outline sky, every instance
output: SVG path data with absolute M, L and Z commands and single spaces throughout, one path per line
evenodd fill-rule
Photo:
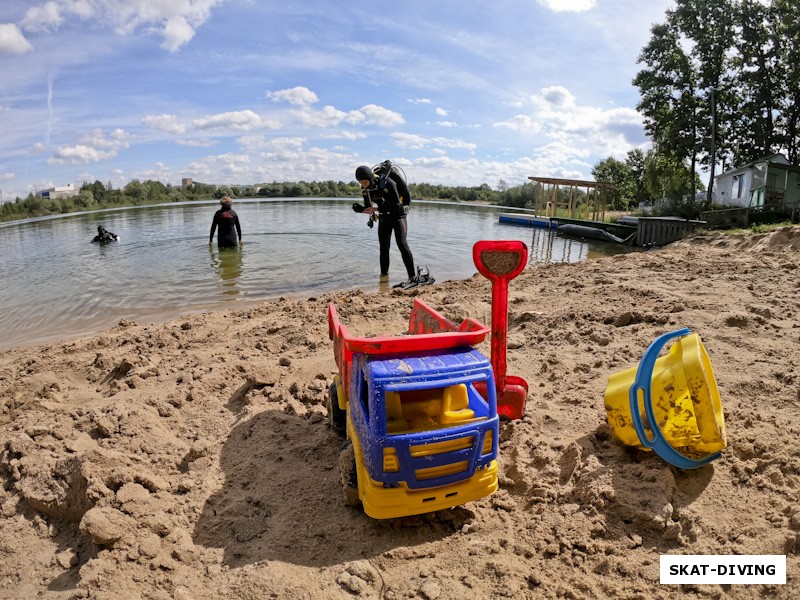
M 498 187 L 522 185 L 532 176 L 591 180 L 591 167 L 610 156 L 623 160 L 629 150 L 650 148 L 636 107 L 640 96 L 631 81 L 642 66 L 636 62 L 654 23 L 661 23 L 674 0 L 496 0 L 484 3 L 443 0 L 351 0 L 347 3 L 315 0 L 55 0 L 42 2 L 4 0 L 0 5 L 0 195 L 5 202 L 52 187 L 98 181 L 118 189 L 136 178 L 180 186 L 182 178 L 223 185 L 245 185 L 276 181 L 354 181 L 354 168 L 390 159 L 403 168 L 410 183 Z

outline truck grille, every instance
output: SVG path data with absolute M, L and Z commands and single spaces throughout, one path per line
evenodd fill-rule
M 419 445 L 412 445 L 409 447 L 410 455 L 415 458 L 428 456 L 461 450 L 473 447 L 475 438 L 472 434 L 465 437 L 456 439 Z

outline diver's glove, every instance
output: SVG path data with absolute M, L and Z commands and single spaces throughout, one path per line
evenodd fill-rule
M 364 213 L 365 207 L 361 204 L 356 202 L 352 204 L 352 209 L 353 207 L 354 212 L 360 213 Z

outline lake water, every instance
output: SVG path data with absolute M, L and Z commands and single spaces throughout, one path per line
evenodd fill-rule
M 193 313 L 282 296 L 308 296 L 322 292 L 358 288 L 373 291 L 380 290 L 377 229 L 367 227 L 367 217 L 351 211 L 352 199 L 239 200 L 233 204 L 242 224 L 244 245 L 239 249 L 221 250 L 207 244 L 210 224 L 218 203 L 210 201 L 110 210 L 0 224 L 0 349 L 86 334 L 108 328 L 124 318 L 142 322 L 159 321 Z M 417 265 L 427 266 L 437 282 L 468 278 L 477 272 L 472 261 L 472 245 L 480 239 L 520 239 L 529 246 L 529 263 L 582 261 L 589 257 L 619 253 L 630 249 L 619 245 L 557 237 L 552 231 L 499 224 L 497 215 L 508 208 L 415 201 L 409 217 L 408 241 Z M 391 253 L 390 285 L 406 279 L 405 269 L 393 241 Z M 90 244 L 99 224 L 120 236 L 119 242 L 106 245 Z

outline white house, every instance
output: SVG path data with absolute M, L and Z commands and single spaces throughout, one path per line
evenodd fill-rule
M 774 154 L 730 170 L 715 177 L 715 198 L 717 203 L 733 207 L 742 207 L 789 213 L 797 210 L 800 205 L 800 167 L 791 165 L 786 157 L 781 154 Z

